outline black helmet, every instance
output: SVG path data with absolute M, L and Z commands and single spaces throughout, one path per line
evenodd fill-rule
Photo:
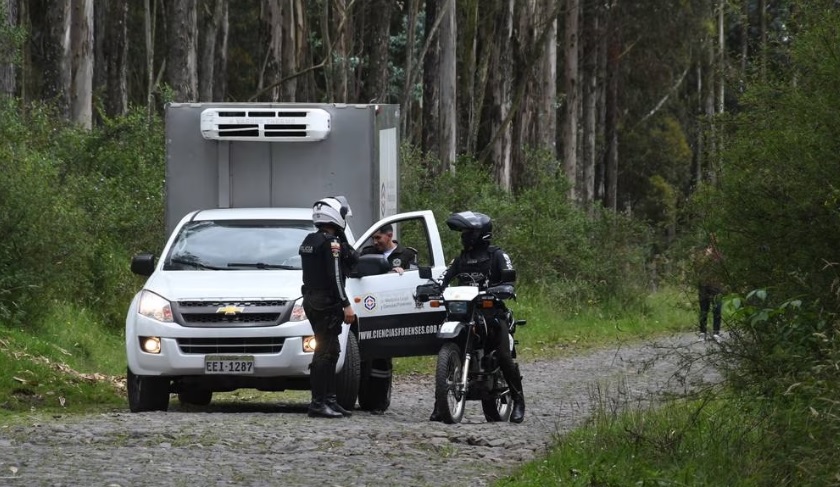
M 468 249 L 483 243 L 488 244 L 492 236 L 492 221 L 490 217 L 484 214 L 470 211 L 465 211 L 452 214 L 446 221 L 447 226 L 452 230 L 462 232 L 461 240 L 464 248 Z

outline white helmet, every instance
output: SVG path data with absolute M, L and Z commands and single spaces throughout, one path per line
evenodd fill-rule
M 323 224 L 331 224 L 336 226 L 343 231 L 346 227 L 346 218 L 352 216 L 352 212 L 348 203 L 344 196 L 324 197 L 313 205 L 312 221 L 317 226 Z

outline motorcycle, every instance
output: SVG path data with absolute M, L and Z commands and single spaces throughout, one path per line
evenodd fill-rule
M 483 275 L 459 274 L 455 279 L 462 285 L 448 287 L 441 292 L 440 284 L 434 281 L 417 287 L 415 297 L 418 302 L 428 302 L 431 307 L 446 307 L 446 317 L 436 336 L 445 340 L 438 354 L 435 376 L 435 407 L 446 424 L 460 423 L 464 416 L 466 400 L 480 400 L 485 418 L 488 422 L 508 421 L 513 409 L 512 393 L 505 380 L 494 349 L 490 345 L 488 338 L 490 329 L 486 317 L 502 316 L 506 321 L 512 358 L 516 357 L 514 334 L 517 327 L 526 325 L 526 320 L 514 320 L 512 313 L 505 304 L 505 300 L 516 298 L 513 286 L 506 284 L 488 287 Z M 502 276 L 502 281 L 511 282 L 515 281 L 515 270 L 505 270 Z M 420 277 L 430 279 L 431 271 L 420 268 Z

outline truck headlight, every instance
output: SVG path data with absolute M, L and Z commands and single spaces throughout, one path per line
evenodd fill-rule
M 294 302 L 296 303 L 293 306 L 293 307 L 289 321 L 293 322 L 306 320 L 307 318 L 302 304 L 304 299 L 300 298 Z
M 163 322 L 174 322 L 170 302 L 158 295 L 149 291 L 145 290 L 141 293 L 138 309 L 138 313 L 144 316 Z

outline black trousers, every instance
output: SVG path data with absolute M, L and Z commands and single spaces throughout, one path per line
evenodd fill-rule
M 334 394 L 335 380 L 335 369 L 340 353 L 340 344 L 338 338 L 344 318 L 343 309 L 340 302 L 336 302 L 331 296 L 313 292 L 304 295 L 303 307 L 312 327 L 316 342 L 316 346 L 310 368 L 310 380 L 313 402 L 323 401 L 329 395 Z
M 493 312 L 489 312 L 484 315 L 488 328 L 488 346 L 490 350 L 495 350 L 498 362 L 508 385 L 514 394 L 522 394 L 523 390 L 522 383 L 522 379 L 518 369 L 511 355 L 510 348 L 510 338 L 506 313 L 495 310 Z
M 722 294 L 721 290 L 716 286 L 700 284 L 698 287 L 698 296 L 700 312 L 699 317 L 699 324 L 700 332 L 705 334 L 707 331 L 707 322 L 710 308 L 713 316 L 713 333 L 718 334 L 721 328 Z

